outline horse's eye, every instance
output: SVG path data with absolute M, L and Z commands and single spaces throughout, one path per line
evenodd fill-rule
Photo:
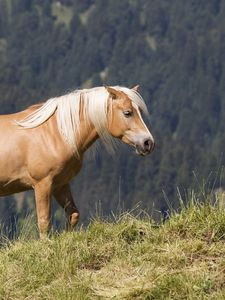
M 127 118 L 131 117 L 133 114 L 133 112 L 129 110 L 130 111 L 123 111 L 124 116 Z

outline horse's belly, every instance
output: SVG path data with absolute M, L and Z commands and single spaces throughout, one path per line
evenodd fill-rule
M 15 181 L 0 182 L 0 196 L 5 196 L 25 191 L 32 189 L 33 188 L 29 185 L 24 183 L 19 180 L 13 180 Z

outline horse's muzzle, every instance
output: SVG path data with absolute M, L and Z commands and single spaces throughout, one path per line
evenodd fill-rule
M 136 152 L 138 155 L 145 156 L 153 152 L 153 151 L 155 147 L 155 141 L 153 139 L 147 138 L 149 139 L 145 139 L 142 143 L 139 143 L 135 145 L 136 147 Z

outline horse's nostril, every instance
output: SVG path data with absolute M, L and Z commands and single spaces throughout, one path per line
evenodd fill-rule
M 150 139 L 148 139 L 144 141 L 144 146 L 149 146 L 150 144 Z
M 150 139 L 146 139 L 144 142 L 144 149 L 150 152 L 152 152 L 154 150 L 155 144 L 154 140 Z

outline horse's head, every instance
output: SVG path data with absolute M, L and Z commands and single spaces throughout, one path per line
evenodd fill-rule
M 141 104 L 141 96 L 137 93 L 138 85 L 131 90 L 127 89 L 128 93 L 126 91 L 113 88 L 114 87 L 106 87 L 112 99 L 111 111 L 110 113 L 108 125 L 108 130 L 112 136 L 120 139 L 124 142 L 134 147 L 135 147 L 137 154 L 144 156 L 150 153 L 154 150 L 155 144 L 154 139 L 152 135 L 145 124 L 142 118 L 138 103 L 132 100 L 132 95 L 138 99 L 138 96 Z

